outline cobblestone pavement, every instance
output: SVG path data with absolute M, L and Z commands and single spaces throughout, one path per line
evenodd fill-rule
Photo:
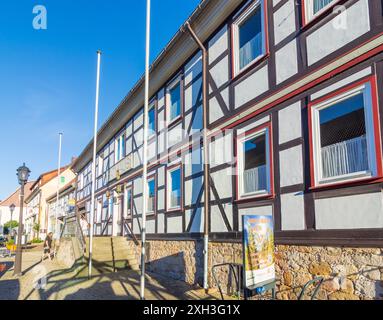
M 84 270 L 70 270 L 65 268 L 54 261 L 45 261 L 41 262 L 41 252 L 28 251 L 23 253 L 23 276 L 19 278 L 13 277 L 13 268 L 14 258 L 10 258 L 0 259 L 0 264 L 7 265 L 7 271 L 0 273 L 0 300 L 97 300 L 135 300 L 139 298 L 140 284 L 140 276 L 138 271 L 126 271 L 104 275 L 96 276 L 89 280 L 87 277 L 79 277 L 78 274 L 84 274 Z M 183 282 L 173 280 L 157 275 L 151 274 L 147 276 L 146 297 L 149 300 L 187 300 L 216 299 L 218 295 L 207 295 L 200 289 L 191 287 Z

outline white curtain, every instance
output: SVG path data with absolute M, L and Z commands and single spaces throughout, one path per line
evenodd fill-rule
M 366 136 L 362 136 L 356 138 L 338 143 L 322 148 L 322 155 L 323 177 L 325 178 L 334 177 L 356 172 L 365 171 L 369 169 L 368 161 L 367 144 Z
M 241 69 L 248 65 L 250 63 L 257 57 L 262 54 L 262 33 L 258 33 L 255 37 L 248 42 L 242 47 L 240 49 L 240 67 Z
M 246 170 L 245 169 L 244 176 L 244 194 L 251 193 L 263 190 L 267 190 L 267 170 L 266 165 L 264 165 L 252 169 Z
M 179 207 L 180 205 L 180 194 L 179 190 L 178 190 L 171 192 L 171 207 L 174 208 Z
M 314 14 L 318 12 L 322 9 L 327 5 L 333 1 L 334 0 L 314 0 Z

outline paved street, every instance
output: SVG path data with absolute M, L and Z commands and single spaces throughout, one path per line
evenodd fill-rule
M 0 300 L 100 300 L 134 300 L 139 298 L 140 280 L 138 271 L 129 271 L 97 276 L 90 280 L 82 275 L 87 273 L 85 269 L 69 270 L 64 268 L 55 262 L 45 261 L 40 263 L 41 251 L 29 251 L 24 253 L 23 258 L 23 276 L 19 278 L 13 278 L 13 258 L 0 259 L 0 264 L 6 264 L 8 269 L 6 272 L 0 273 Z M 148 300 L 172 300 L 185 299 L 189 300 L 202 299 L 216 299 L 212 296 L 207 296 L 199 289 L 191 287 L 182 282 L 167 279 L 157 275 L 151 274 L 147 276 L 147 283 L 146 296 Z M 42 286 L 41 290 L 38 286 Z

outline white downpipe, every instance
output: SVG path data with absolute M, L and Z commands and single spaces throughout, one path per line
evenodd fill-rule
M 145 253 L 146 235 L 146 219 L 148 191 L 147 180 L 147 142 L 148 120 L 149 98 L 149 80 L 150 46 L 150 23 L 151 5 L 151 1 L 147 0 L 146 32 L 146 47 L 145 70 L 145 94 L 144 117 L 144 126 L 143 159 L 143 176 L 142 180 L 143 186 L 143 193 L 142 216 L 141 245 L 141 267 L 140 296 L 141 300 L 145 300 L 145 259 L 146 251 Z
M 100 75 L 101 55 L 100 49 L 97 53 L 97 69 L 96 92 L 95 108 L 94 129 L 94 134 L 93 151 L 92 174 L 91 202 L 89 218 L 90 229 L 89 232 L 89 262 L 88 271 L 89 279 L 92 275 L 92 260 L 93 244 L 94 222 L 95 200 L 96 178 L 96 166 L 97 144 L 98 118 L 99 96 Z
M 54 230 L 55 234 L 55 239 L 58 240 L 59 240 L 60 234 L 58 227 L 58 214 L 59 196 L 60 186 L 61 166 L 62 144 L 62 138 L 63 134 L 61 133 L 59 133 L 59 145 L 58 162 L 57 189 L 56 197 L 55 214 L 55 226 Z
M 208 261 L 209 253 L 208 249 L 209 241 L 209 235 L 204 235 L 204 281 L 203 285 L 205 290 L 207 290 L 209 289 L 208 280 Z

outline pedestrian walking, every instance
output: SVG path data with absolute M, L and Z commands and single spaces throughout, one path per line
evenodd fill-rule
M 50 232 L 45 239 L 44 243 L 43 247 L 44 246 L 43 252 L 42 261 L 47 257 L 51 260 L 53 260 L 51 252 L 52 246 L 53 237 L 53 233 L 51 232 Z

